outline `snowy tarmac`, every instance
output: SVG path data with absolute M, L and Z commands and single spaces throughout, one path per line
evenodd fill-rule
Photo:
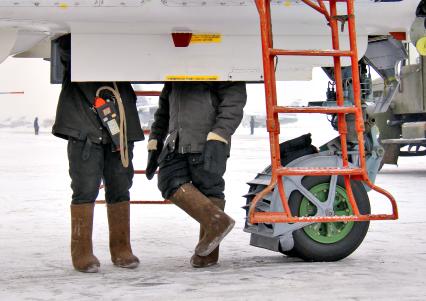
M 254 136 L 248 135 L 249 129 L 240 128 L 233 140 L 233 148 L 226 175 L 227 212 L 237 221 L 236 227 L 222 244 L 220 265 L 205 269 L 194 269 L 188 264 L 198 237 L 198 224 L 173 205 L 131 205 L 132 244 L 134 252 L 142 262 L 137 270 L 116 269 L 111 263 L 108 248 L 108 235 L 105 205 L 97 205 L 94 226 L 94 251 L 101 263 L 101 272 L 97 274 L 83 274 L 72 270 L 70 255 L 70 223 L 69 202 L 71 193 L 66 154 L 66 141 L 53 137 L 45 128 L 39 136 L 34 136 L 31 129 L 2 129 L 0 131 L 1 144 L 0 149 L 0 300 L 239 300 L 412 300 L 426 300 L 426 237 L 423 232 L 426 227 L 426 157 L 400 159 L 399 167 L 386 165 L 378 176 L 376 184 L 390 191 L 398 201 L 400 213 L 399 221 L 378 221 L 370 223 L 370 230 L 361 246 L 349 257 L 339 262 L 329 263 L 308 263 L 273 252 L 249 246 L 249 234 L 243 232 L 244 212 L 240 208 L 246 202 L 241 196 L 248 190 L 246 183 L 268 164 L 269 148 L 265 129 L 257 129 Z M 135 175 L 131 199 L 160 199 L 155 180 L 149 183 L 143 175 Z M 316 126 L 303 130 L 299 125 L 290 125 L 282 133 L 290 133 L 290 139 L 308 131 L 313 132 L 315 145 L 325 141 L 333 133 Z M 135 169 L 144 169 L 146 142 L 137 143 L 135 151 Z M 370 192 L 372 209 L 388 213 L 390 206 L 382 206 L 383 199 Z

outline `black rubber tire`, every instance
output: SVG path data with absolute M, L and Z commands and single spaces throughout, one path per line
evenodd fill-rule
M 328 262 L 340 260 L 348 256 L 358 248 L 367 234 L 369 226 L 369 222 L 355 222 L 353 227 L 346 237 L 336 243 L 326 244 L 315 241 L 306 234 L 302 228 L 293 232 L 294 244 L 294 249 L 281 253 L 298 257 L 306 261 L 324 261 Z M 367 193 L 361 182 L 352 180 L 351 185 L 354 196 L 361 214 L 369 214 L 371 209 Z M 307 177 L 302 180 L 302 185 L 309 190 L 313 187 L 322 183 L 330 183 L 330 177 L 324 176 L 322 177 Z M 300 192 L 293 192 L 290 197 L 289 204 L 293 215 L 298 215 L 303 196 Z M 339 177 L 337 183 L 340 187 L 345 187 L 343 177 Z

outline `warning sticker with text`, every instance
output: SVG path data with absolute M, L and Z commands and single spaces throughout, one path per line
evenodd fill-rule
M 192 34 L 192 35 L 190 43 L 220 43 L 222 39 L 222 35 L 217 33 L 205 33 L 201 34 Z
M 215 75 L 169 75 L 167 76 L 166 77 L 166 81 L 215 81 L 219 80 L 219 76 Z

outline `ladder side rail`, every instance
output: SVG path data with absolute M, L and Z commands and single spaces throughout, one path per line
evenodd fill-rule
M 279 148 L 274 147 L 276 144 L 280 129 L 277 125 L 278 121 L 278 113 L 274 112 L 273 108 L 275 107 L 277 103 L 275 79 L 274 61 L 274 57 L 269 53 L 273 46 L 272 37 L 272 30 L 270 6 L 270 0 L 256 0 L 258 10 L 260 17 L 260 21 L 262 45 L 264 76 L 265 96 L 267 116 L 266 121 L 267 129 L 269 133 L 271 158 L 272 172 L 273 179 L 276 180 L 276 175 L 275 170 L 279 167 L 277 163 L 280 162 L 280 155 Z
M 334 67 L 334 71 L 336 91 L 336 100 L 337 106 L 342 107 L 344 106 L 343 87 L 342 83 L 342 79 L 341 62 L 340 57 L 333 57 Z M 338 129 L 341 142 L 342 150 L 343 167 L 346 168 L 349 166 L 347 150 L 347 143 L 346 139 L 347 129 L 345 114 L 338 114 Z M 330 23 L 332 38 L 332 44 L 333 50 L 339 50 L 339 39 L 338 20 L 335 18 L 337 14 L 336 1 L 334 0 L 330 0 L 329 4 L 330 6 Z
M 327 21 L 330 22 L 330 15 L 325 5 L 323 0 L 317 0 L 318 5 L 325 11 L 324 15 Z
M 354 51 L 351 57 L 352 79 L 352 85 L 354 98 L 354 102 L 357 109 L 355 116 L 355 120 L 357 132 L 357 137 L 359 146 L 360 160 L 359 158 L 361 168 L 366 171 L 365 153 L 364 140 L 364 123 L 362 114 L 361 99 L 360 84 L 358 64 L 358 59 L 356 37 L 355 20 L 354 7 L 353 0 L 349 0 L 346 4 L 347 8 L 348 20 L 348 26 L 350 41 L 350 48 Z M 368 178 L 367 173 L 364 174 L 365 178 Z
M 343 168 L 348 168 L 349 166 L 347 143 L 347 130 L 346 115 L 338 113 L 338 129 L 340 137 L 343 164 Z M 339 50 L 340 46 L 339 39 L 339 33 L 337 15 L 337 9 L 336 0 L 330 0 L 329 4 L 330 6 L 330 25 L 332 33 L 332 46 L 334 50 Z M 344 106 L 343 88 L 342 79 L 341 61 L 340 57 L 333 57 L 336 91 L 336 101 L 338 106 Z M 360 213 L 356 201 L 354 197 L 350 181 L 350 176 L 344 176 L 344 181 L 347 195 L 350 203 L 355 215 L 359 217 Z M 356 50 L 352 47 L 357 45 L 350 42 L 350 49 L 352 53 L 351 58 Z M 355 63 L 355 68 L 358 69 L 358 61 L 354 62 L 352 58 L 352 67 Z M 357 37 L 350 34 L 349 38 L 351 42 L 352 40 Z M 353 0 L 347 0 L 347 2 L 351 2 Z
M 320 0 L 318 1 L 318 5 L 309 0 L 302 0 L 305 4 L 317 11 L 324 15 L 328 21 L 330 17 L 326 8 L 324 5 L 322 7 L 320 3 L 319 3 L 320 1 L 323 2 Z
M 278 113 L 274 109 L 277 105 L 276 83 L 275 72 L 275 66 L 274 61 L 275 55 L 271 54 L 271 49 L 273 49 L 273 36 L 271 16 L 270 0 L 256 0 L 256 4 L 260 18 L 260 23 L 262 46 L 264 77 L 265 95 L 267 114 L 267 128 L 269 133 L 272 173 L 271 184 L 267 187 L 274 185 L 278 185 L 282 205 L 285 210 L 285 214 L 291 216 L 288 202 L 286 198 L 281 176 L 276 173 L 281 164 L 279 141 L 280 126 L 278 117 Z M 253 200 L 250 210 L 250 215 L 254 217 L 256 203 L 261 199 L 256 196 Z

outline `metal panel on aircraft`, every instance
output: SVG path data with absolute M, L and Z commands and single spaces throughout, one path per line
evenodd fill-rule
M 202 0 L 163 0 L 161 1 L 164 5 L 169 6 L 194 7 L 195 6 L 238 6 L 255 5 L 255 0 L 244 0 L 246 1 L 238 0 L 208 0 L 210 1 Z M 296 5 L 304 5 L 301 0 L 272 0 L 269 2 L 273 5 L 280 5 L 287 6 Z M 369 2 L 373 3 L 378 2 L 397 2 L 402 0 L 389 0 L 385 1 L 381 0 L 357 0 L 357 2 Z
M 238 6 L 255 5 L 255 0 L 247 0 L 243 1 L 239 0 L 226 0 L 228 1 L 220 0 L 211 1 L 199 0 L 162 0 L 162 3 L 167 6 L 180 6 L 184 7 L 199 6 Z M 302 2 L 299 0 L 271 0 L 271 5 L 287 5 L 290 3 L 300 4 Z
M 147 0 L 101 0 L 100 6 L 105 7 L 134 7 L 141 6 L 145 4 L 146 4 Z
M 11 1 L 9 0 L 3 1 L 0 1 L 0 7 L 56 7 L 60 8 L 75 7 L 86 7 L 99 6 L 100 0 L 60 0 L 62 1 L 54 0 L 15 0 Z
M 105 36 L 101 34 L 72 33 L 72 80 L 77 81 L 150 81 L 157 82 L 173 80 L 221 80 L 263 81 L 262 59 L 260 41 L 260 37 L 256 35 L 224 35 L 218 42 L 192 43 L 187 47 L 174 47 L 171 35 L 108 34 L 108 47 L 105 47 Z M 323 57 L 295 57 L 280 58 L 277 64 L 276 76 L 278 80 L 310 80 L 312 66 L 330 66 L 333 58 Z M 329 44 L 328 40 L 320 36 L 296 36 L 276 36 L 274 41 L 279 45 L 291 45 L 297 49 L 303 49 L 307 40 L 320 49 L 326 49 Z M 360 57 L 364 54 L 367 43 L 367 36 L 358 36 L 358 48 Z M 342 49 L 347 49 L 347 39 L 342 39 L 341 43 Z M 342 58 L 342 64 L 347 66 L 350 62 L 347 58 Z
M 222 0 L 207 1 L 203 0 L 184 0 L 186 1 L 178 0 L 163 0 L 161 1 L 164 5 L 169 6 L 180 6 L 184 7 L 201 6 L 236 6 L 253 5 L 253 1 L 247 0 L 246 1 L 230 0 L 226 1 Z

